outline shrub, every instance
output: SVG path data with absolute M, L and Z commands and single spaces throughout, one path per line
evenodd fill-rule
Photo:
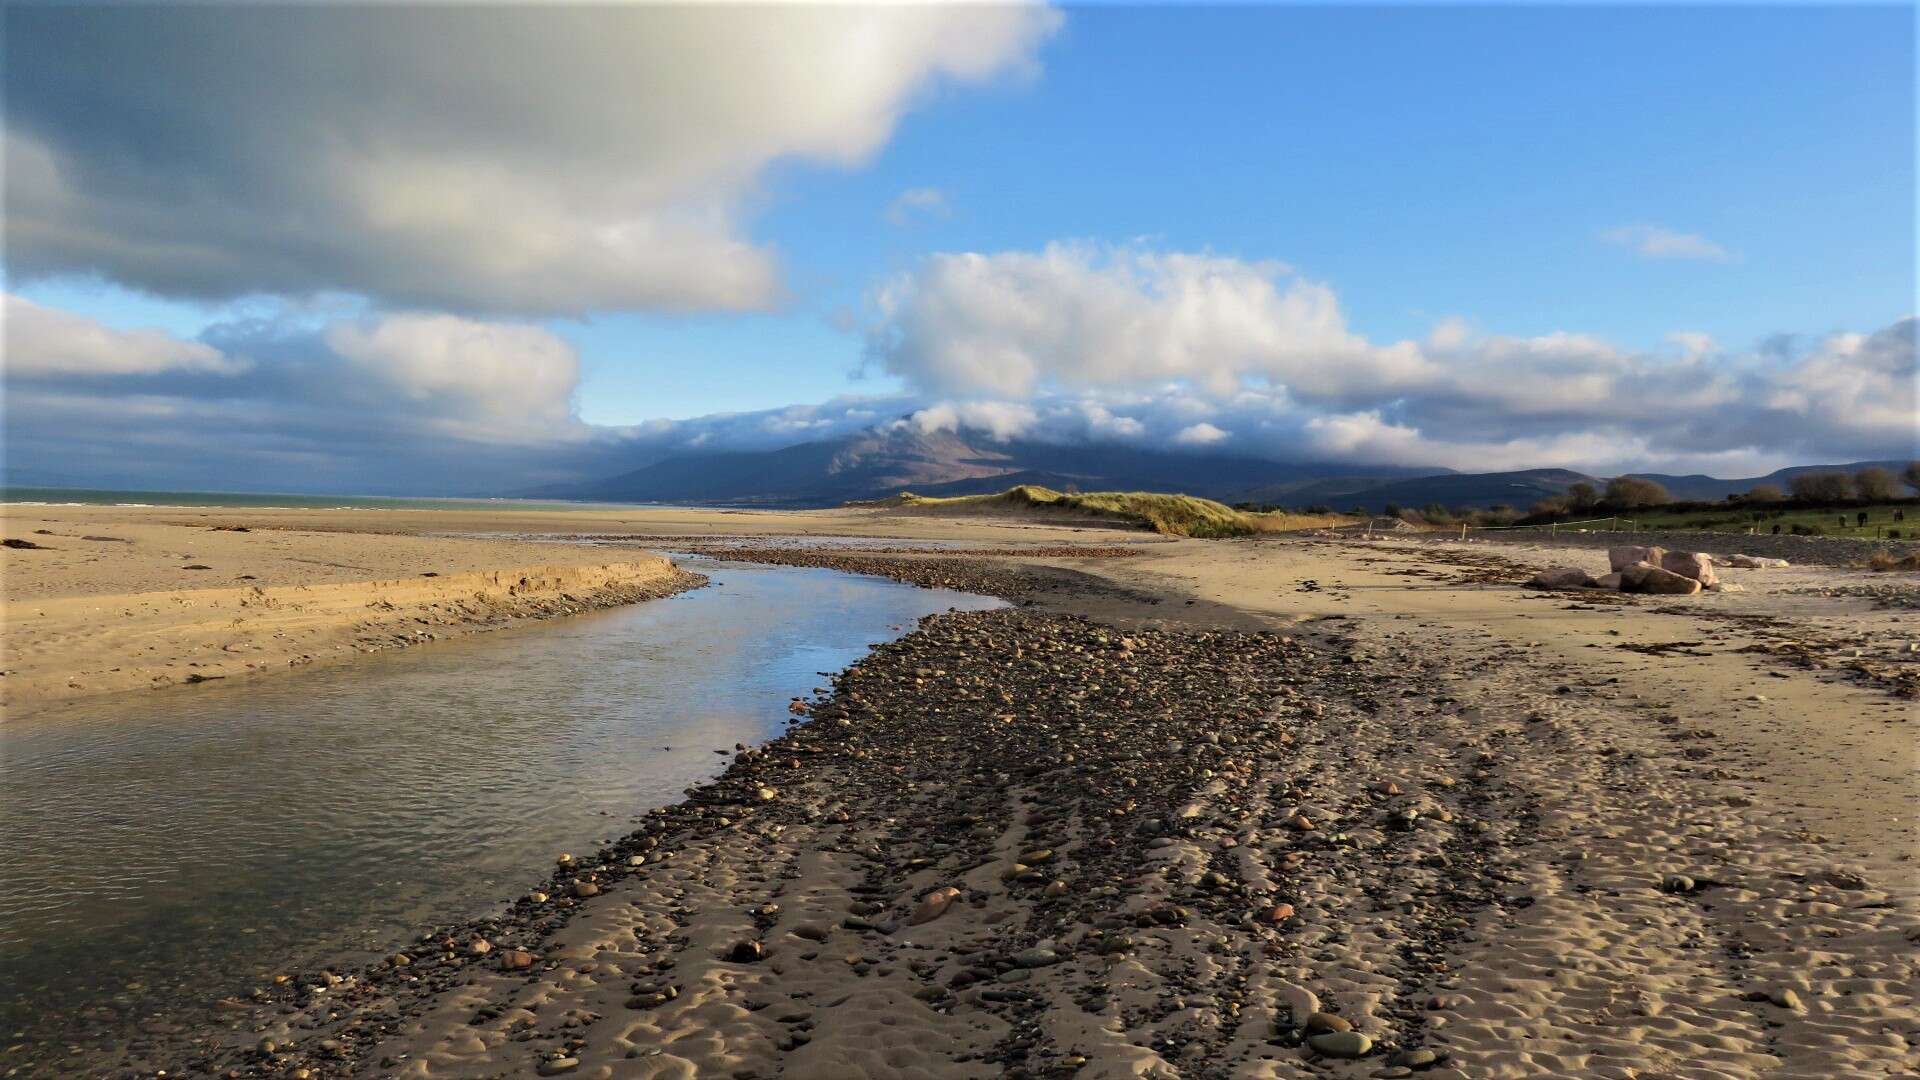
M 1884 550 L 1874 552 L 1867 564 L 1874 571 L 1920 571 L 1920 553 L 1913 553 L 1902 556 L 1896 556 Z
M 1855 473 L 1853 477 L 1853 486 L 1859 498 L 1867 501 L 1880 502 L 1892 500 L 1897 497 L 1899 484 L 1893 473 L 1883 468 L 1869 467 Z
M 1844 473 L 1836 472 L 1805 473 L 1794 477 L 1790 482 L 1790 489 L 1795 499 L 1811 502 L 1838 502 L 1852 499 L 1854 492 L 1853 478 Z
M 1744 496 L 1744 501 L 1758 503 L 1773 503 L 1782 501 L 1786 495 L 1778 486 L 1763 484 L 1750 489 Z
M 1566 491 L 1566 503 L 1569 508 L 1575 510 L 1585 510 L 1593 508 L 1599 503 L 1600 494 L 1594 485 L 1583 481 L 1570 484 Z
M 1631 509 L 1663 505 L 1674 501 L 1669 492 L 1657 482 L 1637 477 L 1616 477 L 1608 482 L 1605 493 L 1605 501 L 1607 505 L 1623 509 Z
M 1819 536 L 1827 534 L 1825 528 L 1818 525 L 1810 525 L 1799 523 L 1793 523 L 1790 530 L 1793 535 L 1804 536 Z

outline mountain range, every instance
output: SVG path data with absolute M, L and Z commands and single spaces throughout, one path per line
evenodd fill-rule
M 547 487 L 520 493 L 528 497 L 623 502 L 818 508 L 910 491 L 932 496 L 990 493 L 1021 483 L 1064 490 L 1117 490 L 1186 493 L 1227 502 L 1381 510 L 1388 505 L 1422 507 L 1436 503 L 1452 508 L 1504 505 L 1522 509 L 1582 481 L 1603 487 L 1605 479 L 1562 468 L 1467 474 L 1441 468 L 1362 465 L 1317 461 L 1278 461 L 1249 456 L 1094 444 L 1066 445 L 1016 439 L 1001 441 L 977 432 L 923 432 L 908 424 L 891 424 L 837 439 L 800 443 L 772 450 L 681 453 L 599 481 Z M 1751 479 L 1722 479 L 1701 475 L 1631 474 L 1660 482 L 1679 500 L 1716 500 L 1766 483 L 1785 487 L 1794 474 L 1827 470 L 1854 471 L 1872 464 L 1898 469 L 1904 462 L 1860 462 L 1842 465 L 1794 467 Z

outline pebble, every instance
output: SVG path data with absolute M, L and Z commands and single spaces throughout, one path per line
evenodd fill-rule
M 1690 893 L 1695 889 L 1697 884 L 1693 878 L 1687 875 L 1678 873 L 1669 873 L 1662 878 L 1661 890 L 1670 893 Z
M 1351 1031 L 1329 1031 L 1308 1036 L 1307 1043 L 1317 1052 L 1329 1057 L 1353 1059 L 1362 1057 L 1370 1053 L 1373 1047 L 1373 1040 L 1365 1034 Z
M 936 889 L 922 897 L 909 921 L 910 925 L 918 925 L 933 921 L 946 912 L 951 905 L 960 895 L 960 890 L 950 886 Z
M 1051 949 L 1040 947 L 1035 947 L 1023 951 L 1016 955 L 1014 962 L 1022 968 L 1034 968 L 1048 966 L 1059 963 L 1061 959 L 1058 953 Z
M 1795 990 L 1786 986 L 1768 991 L 1767 1000 L 1778 1007 L 1796 1012 L 1804 1010 L 1804 1003 Z
M 1306 1029 L 1311 1033 L 1350 1032 L 1353 1027 L 1352 1022 L 1336 1014 L 1324 1012 L 1314 1012 L 1307 1018 Z
M 581 1063 L 578 1058 L 570 1057 L 560 1057 L 543 1060 L 537 1068 L 537 1073 L 541 1076 L 555 1076 L 570 1072 L 578 1068 Z

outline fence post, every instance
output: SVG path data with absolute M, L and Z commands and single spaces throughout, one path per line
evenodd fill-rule
M 1467 524 L 1463 522 L 1461 525 L 1461 533 L 1460 538 L 1463 542 L 1467 537 Z

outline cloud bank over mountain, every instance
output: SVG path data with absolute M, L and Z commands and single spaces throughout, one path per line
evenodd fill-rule
M 878 338 L 932 352 L 933 377 L 920 380 L 914 350 L 893 355 L 912 392 L 614 427 L 579 420 L 580 360 L 566 340 L 536 324 L 410 312 L 362 314 L 317 321 L 300 315 L 219 325 L 191 341 L 152 331 L 121 331 L 9 297 L 6 419 L 16 467 L 83 474 L 82 464 L 148 471 L 157 483 L 179 484 L 199 470 L 242 479 L 297 468 L 325 487 L 379 481 L 382 490 L 505 491 L 614 473 L 683 449 L 765 449 L 900 422 L 926 432 L 980 431 L 992 438 L 1103 443 L 1482 471 L 1543 466 L 1746 474 L 1801 461 L 1907 456 L 1915 443 L 1915 320 L 1908 319 L 1872 334 L 1835 334 L 1796 352 L 1632 354 L 1578 335 L 1520 340 L 1443 328 L 1427 341 L 1373 345 L 1345 330 L 1330 292 L 1316 285 L 1304 307 L 1281 300 L 1288 286 L 1231 264 L 1224 279 L 1182 282 L 1206 302 L 1171 301 L 1150 283 L 1114 311 L 1138 310 L 1131 334 L 1098 336 L 1087 349 L 1069 326 L 1088 318 L 1071 291 L 1086 284 L 1074 268 L 1057 305 L 1035 304 L 1020 317 L 965 312 L 994 289 L 943 296 L 935 306 L 954 341 L 935 336 L 933 319 L 895 308 L 899 331 Z M 1160 335 L 1154 350 L 1127 346 L 1130 337 Z M 1106 279 L 1089 287 L 1099 294 L 1121 287 Z

